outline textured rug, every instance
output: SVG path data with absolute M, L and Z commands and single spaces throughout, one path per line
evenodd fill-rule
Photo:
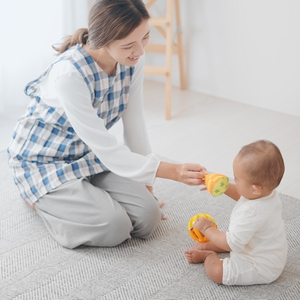
M 115 248 L 80 247 L 74 250 L 65 249 L 55 242 L 46 230 L 38 215 L 33 211 L 20 199 L 17 189 L 12 182 L 12 175 L 7 165 L 5 152 L 0 152 L 0 227 L 0 299 L 26 299 L 30 300 L 55 299 L 109 299 L 113 300 L 120 299 L 213 299 L 300 299 L 300 200 L 280 194 L 284 209 L 283 215 L 285 220 L 289 246 L 288 260 L 284 271 L 278 280 L 268 285 L 240 286 L 224 286 L 213 283 L 206 275 L 202 264 L 194 265 L 187 264 L 183 251 L 192 247 L 193 242 L 188 233 L 187 226 L 189 219 L 197 213 L 208 213 L 215 218 L 221 230 L 226 230 L 234 202 L 225 196 L 213 198 L 206 192 L 200 192 L 198 188 L 188 186 L 167 180 L 157 180 L 155 186 L 156 195 L 165 203 L 164 210 L 169 219 L 162 222 L 149 240 L 132 239 Z M 221 254 L 225 257 L 229 254 Z

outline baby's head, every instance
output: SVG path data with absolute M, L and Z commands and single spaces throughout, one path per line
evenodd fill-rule
M 236 184 L 237 189 L 240 195 L 248 199 L 254 199 L 266 196 L 272 192 L 280 183 L 284 173 L 285 168 L 283 158 L 277 146 L 271 142 L 266 140 L 260 140 L 242 147 L 242 148 L 234 159 L 233 167 Z

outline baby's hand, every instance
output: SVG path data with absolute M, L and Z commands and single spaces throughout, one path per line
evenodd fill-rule
M 197 229 L 203 234 L 205 233 L 206 232 L 204 231 L 210 227 L 214 227 L 214 223 L 209 219 L 204 217 L 199 217 L 201 218 L 196 219 L 194 223 L 193 227 Z

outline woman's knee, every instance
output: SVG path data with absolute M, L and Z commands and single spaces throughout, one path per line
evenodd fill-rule
M 133 225 L 134 229 L 131 234 L 134 238 L 135 237 L 146 239 L 150 237 L 150 236 L 157 227 L 160 222 L 162 218 L 162 213 L 158 203 L 151 195 L 151 198 L 143 208 L 139 210 L 138 214 L 133 220 Z
M 104 217 L 95 211 L 95 214 L 90 218 L 88 222 L 84 219 L 79 218 L 75 221 L 66 220 L 55 217 L 43 211 L 38 208 L 37 211 L 42 218 L 48 230 L 55 240 L 61 245 L 66 248 L 73 249 L 81 245 L 105 247 L 112 247 L 120 244 L 131 237 L 130 234 L 133 229 L 132 223 L 125 210 L 121 208 L 117 209 L 112 212 L 107 211 Z
M 121 209 L 110 214 L 108 213 L 105 219 L 100 218 L 98 222 L 96 222 L 92 225 L 95 229 L 95 233 L 93 237 L 90 242 L 86 242 L 85 245 L 98 246 L 107 247 L 111 247 L 116 246 L 120 244 L 131 237 L 130 233 L 133 229 L 132 223 L 130 219 L 125 210 Z

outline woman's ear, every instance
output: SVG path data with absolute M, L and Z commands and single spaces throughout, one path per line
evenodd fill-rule
M 252 185 L 253 194 L 259 196 L 262 194 L 262 189 L 263 189 L 261 185 L 253 184 L 255 185 Z

